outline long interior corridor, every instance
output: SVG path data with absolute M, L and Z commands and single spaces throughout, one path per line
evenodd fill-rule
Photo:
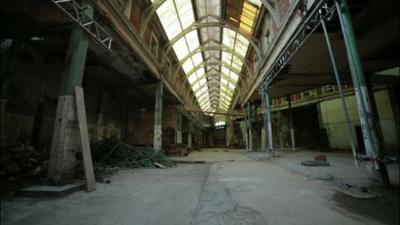
M 0 86 L 1 90 L 0 153 L 1 224 L 10 225 L 224 225 L 324 225 L 399 224 L 400 118 L 399 26 L 399 0 L 35 0 L 15 0 L 0 2 Z

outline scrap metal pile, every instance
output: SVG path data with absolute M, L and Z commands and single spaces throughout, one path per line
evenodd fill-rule
M 165 154 L 161 151 L 156 150 L 151 147 L 147 146 L 143 147 L 139 147 L 133 146 L 117 140 L 111 139 L 106 139 L 91 145 L 92 154 L 95 167 L 107 166 L 108 167 L 131 168 L 152 168 L 159 167 L 159 165 L 166 167 L 171 167 L 175 165 Z

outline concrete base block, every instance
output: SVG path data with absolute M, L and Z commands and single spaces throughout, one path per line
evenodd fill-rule
M 81 151 L 79 131 L 75 107 L 75 102 L 72 95 L 66 95 L 64 96 L 60 96 L 58 100 L 56 120 L 55 122 L 51 150 L 49 166 L 48 177 L 51 181 L 63 184 L 72 183 L 75 169 L 76 160 L 75 159 L 76 152 Z
M 20 196 L 27 197 L 58 197 L 67 195 L 80 190 L 84 188 L 85 183 L 81 182 L 76 182 L 74 183 L 60 186 L 46 185 L 38 185 L 32 186 L 25 188 L 21 189 L 16 193 Z

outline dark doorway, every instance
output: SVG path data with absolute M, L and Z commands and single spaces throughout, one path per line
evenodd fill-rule
M 358 149 L 357 147 L 357 152 L 361 154 L 366 154 L 366 152 L 364 142 L 361 126 L 355 126 L 355 129 L 357 141 Z
M 223 127 L 217 127 L 214 132 L 214 143 L 216 147 L 226 147 L 226 130 L 225 126 L 221 126 Z

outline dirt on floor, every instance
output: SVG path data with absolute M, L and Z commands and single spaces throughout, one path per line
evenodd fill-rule
M 334 193 L 333 198 L 337 205 L 355 214 L 373 219 L 385 224 L 392 225 L 396 225 L 400 224 L 399 217 L 400 204 L 399 203 L 399 189 L 385 189 L 378 187 L 369 187 L 369 190 L 378 193 L 378 197 L 373 199 L 367 199 L 355 198 L 345 194 L 338 192 Z

